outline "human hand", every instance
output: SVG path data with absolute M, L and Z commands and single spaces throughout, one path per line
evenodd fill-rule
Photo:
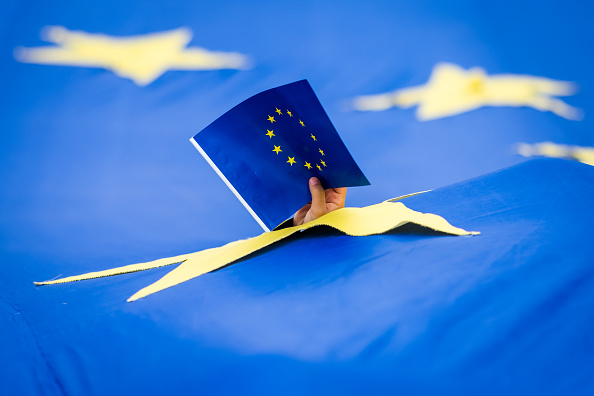
M 333 188 L 324 190 L 320 182 L 316 177 L 309 178 L 309 187 L 312 197 L 312 201 L 296 212 L 296 213 L 293 219 L 293 226 L 301 225 L 308 222 L 316 219 L 324 215 L 333 211 L 344 207 L 345 203 L 347 188 Z

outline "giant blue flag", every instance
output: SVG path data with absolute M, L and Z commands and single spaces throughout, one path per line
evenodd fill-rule
M 443 236 L 419 227 L 405 226 L 387 234 L 356 238 L 325 228 L 307 230 L 218 271 L 204 275 L 132 303 L 124 302 L 131 293 L 171 271 L 169 267 L 67 284 L 35 287 L 30 282 L 38 276 L 55 277 L 53 268 L 36 267 L 35 271 L 16 265 L 4 266 L 0 304 L 0 395 L 124 395 L 137 394 L 280 395 L 362 395 L 593 395 L 594 389 L 594 246 L 591 242 L 594 167 L 562 160 L 540 159 L 401 200 L 405 205 L 419 211 L 441 214 L 459 227 L 481 231 L 481 236 L 461 237 Z M 92 267 L 84 261 L 70 265 L 68 271 Z
M 337 0 L 288 2 L 223 0 L 219 1 L 142 1 L 6 0 L 0 4 L 0 395 L 261 394 L 594 395 L 594 247 L 592 243 L 594 168 L 580 163 L 550 159 L 525 162 L 527 155 L 583 157 L 594 147 L 594 30 L 592 1 L 501 0 L 497 2 L 422 0 L 347 2 Z M 372 185 L 348 190 L 347 206 L 367 206 L 395 196 L 432 189 L 401 201 L 414 210 L 439 214 L 457 226 L 482 232 L 478 237 L 447 237 L 406 226 L 390 234 L 357 238 L 322 229 L 303 232 L 229 266 L 132 303 L 124 302 L 131 294 L 169 273 L 171 267 L 61 285 L 36 287 L 32 282 L 94 271 L 202 250 L 260 234 L 261 229 L 187 139 L 253 94 L 306 77 L 338 132 Z
M 262 92 L 248 99 L 227 112 L 191 139 L 194 145 L 262 227 L 267 231 L 278 225 L 311 199 L 307 181 L 313 176 L 317 177 L 325 188 L 360 186 L 369 184 L 343 143 L 308 82 L 303 80 Z

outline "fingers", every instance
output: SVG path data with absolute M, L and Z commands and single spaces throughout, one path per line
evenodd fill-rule
M 311 206 L 311 202 L 310 202 L 296 212 L 293 218 L 293 226 L 295 226 L 303 224 L 306 216 Z
M 318 178 L 314 177 L 309 179 L 309 187 L 312 198 L 312 201 L 296 212 L 293 218 L 293 225 L 295 226 L 300 225 L 319 218 L 328 213 L 344 207 L 347 188 L 336 188 L 325 190 Z
M 312 197 L 311 207 L 309 211 L 310 216 L 310 220 L 316 219 L 326 214 L 326 200 L 325 191 L 320 182 L 316 177 L 309 178 L 309 187 Z
M 345 204 L 347 189 L 346 187 L 342 187 L 340 188 L 336 188 L 332 189 L 334 193 L 332 197 L 332 198 L 331 202 L 337 205 L 337 208 L 342 208 L 346 205 Z

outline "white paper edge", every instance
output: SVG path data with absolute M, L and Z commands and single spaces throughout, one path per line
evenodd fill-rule
M 193 136 L 190 141 L 203 157 L 232 192 L 248 211 L 252 216 L 264 230 L 266 232 L 270 232 L 270 230 L 262 221 L 243 198 L 210 158 L 206 153 L 194 139 Z

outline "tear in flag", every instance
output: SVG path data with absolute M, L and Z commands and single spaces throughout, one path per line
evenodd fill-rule
M 313 176 L 317 177 L 325 188 L 361 186 L 370 184 L 343 143 L 308 82 L 303 80 L 262 92 L 237 105 L 193 137 L 191 141 L 198 150 L 261 226 L 268 231 L 283 222 L 311 200 L 308 184 L 308 180 Z

